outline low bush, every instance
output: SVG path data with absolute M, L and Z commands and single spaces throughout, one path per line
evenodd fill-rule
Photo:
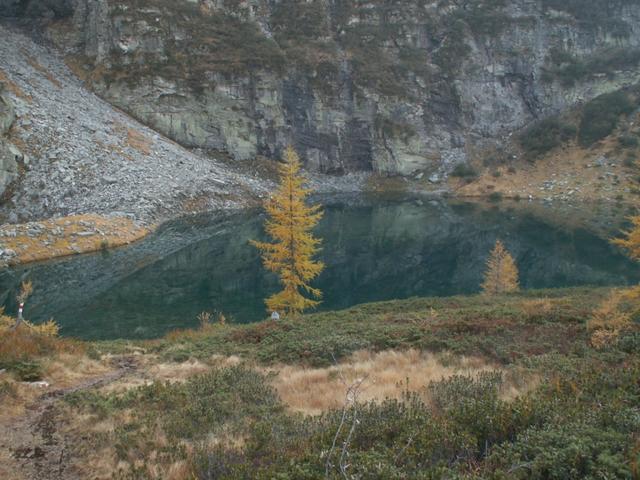
M 541 121 L 526 130 L 519 138 L 520 143 L 529 159 L 534 159 L 545 154 L 567 142 L 575 138 L 577 130 L 574 125 L 562 122 L 557 117 L 552 117 Z
M 583 111 L 578 134 L 579 143 L 583 146 L 588 147 L 610 135 L 616 128 L 621 115 L 628 114 L 634 110 L 634 104 L 626 93 L 622 91 L 619 91 L 599 96 L 585 105 Z
M 472 179 L 477 177 L 478 173 L 474 167 L 468 164 L 464 163 L 458 163 L 451 172 L 451 176 L 466 179 Z
M 0 368 L 1 368 L 13 373 L 16 378 L 21 381 L 32 382 L 41 380 L 43 374 L 41 365 L 39 362 L 21 361 L 0 361 Z
M 637 136 L 632 134 L 623 134 L 618 138 L 618 142 L 621 147 L 626 148 L 632 149 L 633 148 L 637 148 L 640 142 L 639 141 Z
M 500 192 L 493 192 L 488 196 L 488 200 L 491 202 L 497 202 L 495 203 L 502 201 L 503 197 L 503 194 Z
M 54 321 L 39 325 L 33 325 L 25 321 L 14 330 L 15 319 L 6 322 L 7 317 L 0 314 L 0 369 L 5 369 L 14 374 L 20 381 L 36 381 L 42 378 L 41 360 L 62 353 L 81 353 L 85 352 L 85 346 L 77 341 L 57 337 L 58 328 Z
M 552 66 L 544 71 L 544 79 L 548 81 L 552 80 L 556 78 L 566 87 L 571 87 L 577 82 L 595 74 L 603 74 L 613 77 L 618 70 L 635 68 L 640 62 L 640 50 L 636 49 L 622 48 L 614 48 L 599 52 L 588 58 L 582 59 L 576 58 L 564 51 L 558 50 L 552 50 L 549 59 L 552 64 Z
M 510 401 L 500 397 L 501 374 L 487 373 L 476 378 L 459 376 L 431 384 L 426 395 L 408 394 L 402 399 L 349 405 L 317 417 L 292 417 L 254 422 L 246 433 L 244 448 L 221 446 L 211 449 L 204 448 L 195 454 L 194 468 L 199 478 L 343 478 L 345 473 L 352 478 L 559 478 L 598 478 L 605 471 L 607 478 L 632 478 L 633 433 L 640 429 L 640 419 L 637 415 L 638 385 L 633 376 L 639 373 L 637 361 L 626 370 L 609 373 L 607 366 L 575 359 L 561 377 L 550 377 L 536 390 Z

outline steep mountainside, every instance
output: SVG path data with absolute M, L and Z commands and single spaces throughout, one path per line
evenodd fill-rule
M 4 85 L 0 82 L 0 192 L 3 192 L 6 188 L 17 176 L 17 160 L 22 156 L 13 144 L 9 143 L 7 139 L 8 133 L 15 120 L 15 112 L 11 100 L 5 91 Z
M 4 85 L 5 93 L 0 92 L 0 191 L 21 173 L 20 178 L 11 185 L 0 208 L 0 214 L 12 223 L 22 220 L 80 213 L 122 213 L 147 221 L 159 220 L 188 209 L 194 205 L 205 208 L 245 205 L 252 195 L 265 192 L 264 182 L 233 171 L 214 159 L 191 152 L 137 122 L 84 88 L 81 81 L 72 74 L 56 52 L 37 44 L 15 29 L 0 25 L 0 85 Z
M 424 170 L 436 181 L 459 164 L 506 144 L 510 134 L 538 120 L 600 95 L 640 81 L 640 3 L 634 0 L 482 0 L 452 1 L 347 0 L 277 1 L 255 0 L 75 0 L 71 10 L 63 0 L 50 0 L 38 9 L 23 1 L 15 15 L 43 15 L 54 20 L 49 29 L 50 37 L 68 53 L 68 60 L 102 97 L 183 145 L 225 151 L 240 161 L 259 155 L 274 157 L 290 141 L 298 148 L 310 169 L 333 173 L 363 170 L 407 174 Z

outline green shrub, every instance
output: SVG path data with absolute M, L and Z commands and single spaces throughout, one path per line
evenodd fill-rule
M 635 0 L 542 0 L 543 11 L 556 10 L 566 12 L 574 16 L 578 21 L 580 26 L 585 27 L 595 32 L 601 29 L 610 32 L 618 38 L 625 38 L 629 36 L 630 32 L 630 26 L 618 18 L 620 14 L 623 6 L 634 4 Z
M 528 157 L 532 159 L 543 155 L 566 142 L 574 138 L 576 134 L 576 129 L 574 125 L 563 123 L 557 117 L 553 117 L 540 121 L 521 134 L 519 140 Z
M 617 126 L 619 119 L 621 115 L 630 113 L 634 110 L 634 105 L 628 95 L 622 91 L 617 91 L 612 93 L 602 95 L 598 97 L 586 104 L 583 110 L 579 131 L 578 138 L 581 145 L 587 147 L 611 134 Z
M 461 178 L 468 179 L 477 178 L 478 174 L 474 167 L 468 164 L 464 163 L 458 163 L 451 172 L 451 176 Z
M 576 58 L 564 51 L 556 49 L 552 49 L 548 60 L 552 63 L 551 67 L 545 69 L 543 80 L 548 82 L 556 78 L 566 87 L 571 87 L 577 82 L 595 74 L 605 74 L 610 77 L 614 76 L 616 71 L 626 69 L 635 68 L 640 62 L 640 49 L 618 48 L 613 48 L 596 53 L 589 58 L 581 59 Z
M 637 136 L 632 134 L 623 134 L 618 138 L 618 142 L 621 147 L 630 149 L 633 148 L 637 148 L 639 144 L 639 141 Z
M 10 362 L 0 362 L 0 369 L 5 369 L 9 372 L 13 373 L 18 380 L 28 382 L 32 382 L 41 380 L 43 375 L 42 367 L 39 362 L 31 361 L 14 361 Z
M 590 479 L 603 478 L 601 473 L 606 472 L 606 478 L 621 479 L 632 478 L 627 459 L 626 449 L 630 438 L 628 433 L 610 429 L 606 429 L 586 419 L 573 423 L 549 424 L 542 428 L 532 428 L 521 435 L 518 442 L 498 447 L 493 453 L 489 463 L 495 462 L 504 473 L 511 472 L 511 478 L 518 479 L 544 480 L 551 479 Z M 628 413 L 620 411 L 621 416 Z M 640 427 L 636 420 L 635 425 Z

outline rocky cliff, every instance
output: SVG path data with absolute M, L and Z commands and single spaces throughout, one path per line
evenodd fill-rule
M 5 92 L 5 88 L 4 83 L 0 82 L 0 195 L 4 192 L 11 182 L 12 182 L 18 177 L 18 161 L 25 159 L 18 149 L 8 141 L 8 133 L 15 120 L 15 111 L 12 103 L 9 97 Z
M 108 214 L 117 212 L 147 221 L 155 222 L 191 209 L 214 209 L 244 206 L 267 188 L 264 181 L 232 170 L 214 158 L 189 151 L 136 121 L 87 90 L 68 68 L 55 50 L 35 42 L 20 29 L 0 24 L 0 82 L 6 86 L 6 93 L 0 96 L 0 126 L 12 125 L 8 136 L 0 131 L 0 195 L 7 182 L 16 177 L 16 166 L 23 173 L 10 191 L 0 201 L 0 223 L 88 213 Z M 27 158 L 14 147 L 18 146 Z
M 63 0 L 48 0 L 48 17 L 65 17 L 50 24 L 49 36 L 69 54 L 70 61 L 101 96 L 183 145 L 227 152 L 237 160 L 277 156 L 285 144 L 294 143 L 310 169 L 332 173 L 363 170 L 407 174 L 423 171 L 437 179 L 455 166 L 505 145 L 509 135 L 532 122 L 640 80 L 640 3 L 634 0 L 439 0 L 369 0 L 358 2 L 351 0 L 75 0 L 71 14 Z

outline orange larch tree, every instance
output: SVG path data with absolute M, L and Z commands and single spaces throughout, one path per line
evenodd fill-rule
M 518 270 L 514 260 L 501 241 L 497 239 L 494 249 L 493 249 L 487 262 L 487 268 L 482 285 L 483 293 L 491 295 L 517 291 L 519 289 L 518 274 Z
M 278 274 L 283 290 L 266 299 L 267 308 L 272 311 L 281 311 L 287 314 L 295 314 L 318 305 L 322 295 L 320 290 L 313 288 L 308 284 L 324 269 L 323 263 L 313 259 L 319 250 L 320 240 L 312 236 L 312 231 L 322 216 L 321 206 L 307 206 L 306 199 L 311 190 L 305 186 L 307 180 L 300 171 L 301 167 L 299 157 L 291 146 L 284 151 L 284 162 L 279 166 L 280 184 L 274 195 L 264 203 L 269 218 L 265 224 L 266 233 L 273 239 L 272 243 L 252 241 L 252 244 L 260 250 L 265 268 Z

